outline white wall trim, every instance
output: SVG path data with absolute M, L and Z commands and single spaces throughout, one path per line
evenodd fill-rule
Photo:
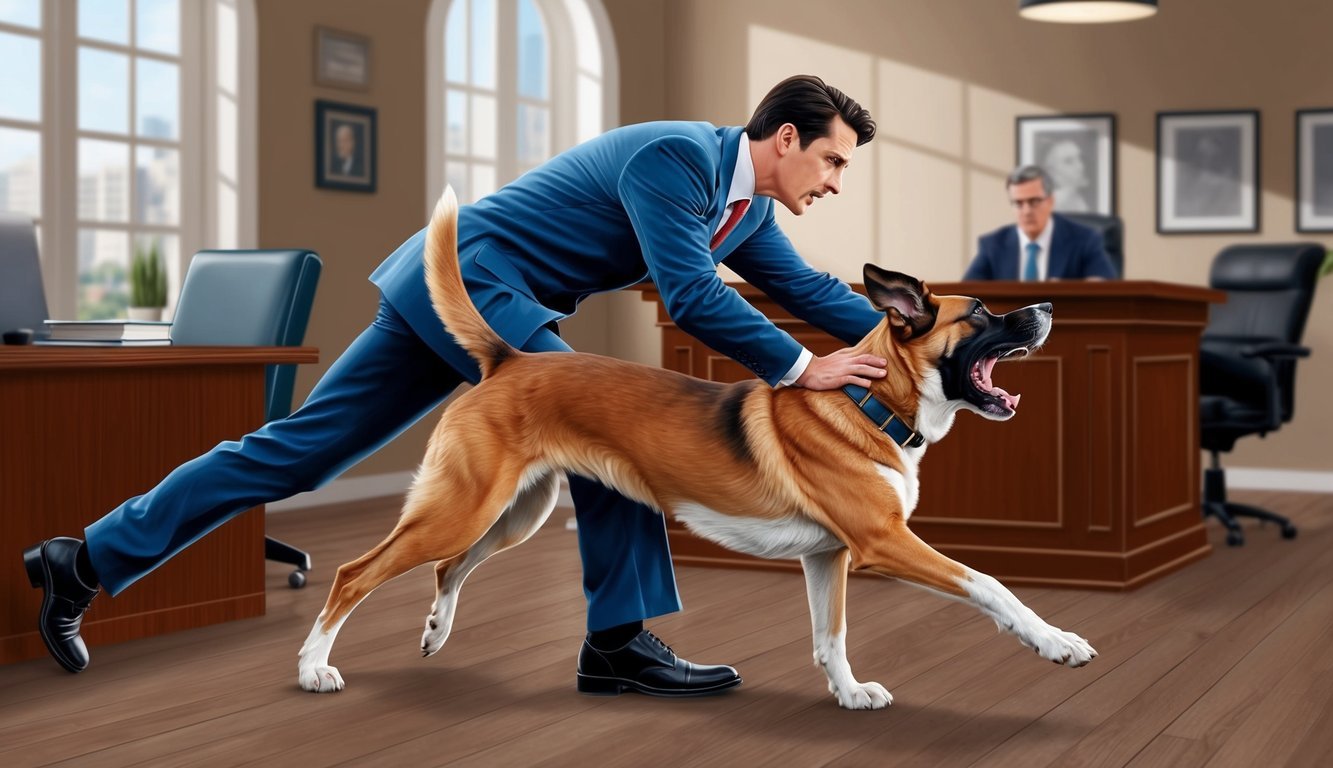
M 411 485 L 414 473 L 409 471 L 399 472 L 337 479 L 317 490 L 300 494 L 281 501 L 271 503 L 266 506 L 266 512 L 273 513 L 379 498 L 402 497 Z M 569 508 L 573 506 L 566 479 L 562 477 L 557 506 Z
M 1264 490 L 1333 493 L 1333 472 L 1323 471 L 1289 470 L 1237 467 L 1227 467 L 1226 472 L 1227 488 L 1235 490 Z

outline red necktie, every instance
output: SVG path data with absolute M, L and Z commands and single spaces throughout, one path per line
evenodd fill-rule
M 710 250 L 715 250 L 725 239 L 735 227 L 746 211 L 750 203 L 749 199 L 742 199 L 734 203 L 731 214 L 726 222 L 718 232 L 714 234 L 710 242 Z

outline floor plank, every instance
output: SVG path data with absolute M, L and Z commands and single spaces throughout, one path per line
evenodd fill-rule
M 786 768 L 840 764 L 923 765 L 1319 765 L 1333 747 L 1333 539 L 1333 496 L 1250 492 L 1234 497 L 1290 515 L 1302 531 L 1295 541 L 1282 541 L 1273 527 L 1247 526 L 1247 546 L 1228 549 L 1218 526 L 1211 527 L 1212 556 L 1127 594 L 1023 587 L 1014 592 L 1048 621 L 1089 637 L 1101 655 L 1084 669 L 1071 670 L 1043 662 L 970 609 L 901 584 L 860 578 L 850 582 L 848 654 L 859 680 L 879 680 L 893 691 L 896 703 L 886 711 L 853 714 L 838 709 L 810 658 L 810 628 L 802 578 L 790 573 L 680 568 L 677 581 L 687 610 L 649 623 L 688 659 L 737 664 L 747 682 L 728 695 L 687 701 L 579 696 L 573 689 L 574 660 L 584 628 L 578 549 L 561 512 L 529 544 L 498 556 L 474 573 L 463 592 L 453 634 L 439 655 L 422 660 L 418 644 L 435 585 L 428 566 L 391 582 L 365 600 L 342 631 L 333 658 L 349 685 L 337 695 L 311 696 L 295 686 L 296 652 L 325 599 L 334 569 L 377 543 L 395 521 L 399 504 L 386 500 L 271 515 L 270 533 L 310 550 L 317 568 L 303 591 L 285 588 L 286 566 L 269 565 L 266 616 L 93 650 L 93 667 L 73 677 L 46 659 L 0 667 L 0 766 L 361 765 L 738 765 L 780 763 Z

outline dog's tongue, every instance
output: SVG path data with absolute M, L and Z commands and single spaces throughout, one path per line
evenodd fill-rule
M 981 379 L 992 395 L 1002 398 L 1007 407 L 1012 410 L 1016 409 L 1021 398 L 1021 394 L 1017 395 L 1011 395 L 1003 389 L 994 385 L 991 376 L 994 366 L 998 361 L 998 357 L 988 357 L 982 362 L 980 370 Z

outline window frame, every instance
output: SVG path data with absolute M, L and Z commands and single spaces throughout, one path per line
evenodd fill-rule
M 602 64 L 600 79 L 601 132 L 618 123 L 618 62 L 609 20 L 600 0 L 533 0 L 545 24 L 550 70 L 547 108 L 550 122 L 550 157 L 578 143 L 578 84 L 581 73 L 577 55 L 578 45 L 598 45 Z M 446 91 L 452 86 L 445 78 L 445 47 L 448 18 L 453 3 L 467 0 L 432 0 L 426 26 L 426 55 L 427 182 L 425 206 L 427 217 L 444 189 L 446 157 L 444 114 Z M 497 189 L 532 167 L 518 161 L 515 126 L 503 117 L 516 112 L 518 104 L 529 101 L 518 95 L 516 36 L 504 34 L 506 29 L 516 30 L 516 0 L 496 0 L 496 92 L 498 120 L 496 170 Z M 596 40 L 579 40 L 568 6 L 571 2 L 582 4 L 590 15 Z M 460 88 L 470 94 L 470 85 Z
M 4 25 L 5 31 L 36 36 L 40 45 L 41 108 L 36 128 L 40 137 L 41 212 L 34 217 L 40 228 L 43 278 L 52 317 L 74 318 L 78 310 L 78 238 L 81 227 L 126 232 L 131 254 L 137 235 L 163 232 L 178 237 L 177 258 L 169 263 L 169 313 L 174 307 L 175 297 L 191 256 L 207 244 L 223 243 L 237 247 L 252 247 L 257 238 L 257 30 L 255 0 L 180 0 L 181 39 L 178 57 L 134 47 L 136 0 L 129 0 L 130 43 L 125 45 L 95 41 L 79 42 L 77 2 L 42 2 L 40 30 Z M 81 131 L 78 122 L 79 97 L 78 64 L 80 47 L 89 47 L 135 57 L 162 60 L 176 59 L 180 66 L 178 143 L 180 183 L 179 220 L 176 225 L 148 225 L 135 220 L 136 147 L 162 144 L 139 136 L 134 96 L 137 85 L 132 73 L 128 95 L 129 132 L 123 136 Z M 219 232 L 218 153 L 218 60 L 217 21 L 219 4 L 233 8 L 236 18 L 237 109 L 236 113 L 237 201 L 235 233 Z M 78 212 L 78 147 L 80 138 L 105 138 L 129 146 L 128 220 L 121 222 L 81 221 Z M 35 126 L 7 119 L 0 124 L 31 130 Z

